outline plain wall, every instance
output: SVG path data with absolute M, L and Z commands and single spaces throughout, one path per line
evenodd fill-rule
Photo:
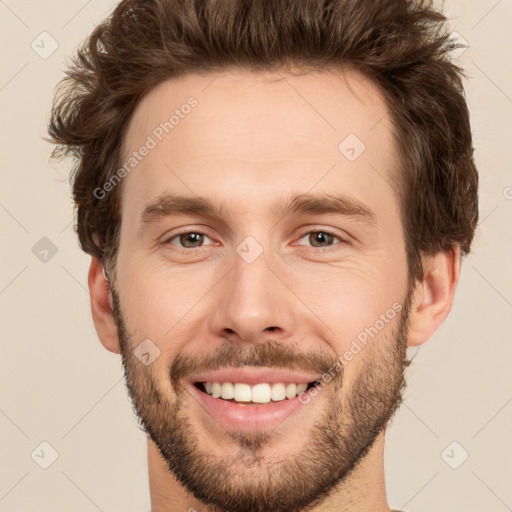
M 2 230 L 0 287 L 1 324 L 0 349 L 0 512 L 107 512 L 140 512 L 149 504 L 145 436 L 138 427 L 124 384 L 120 357 L 105 351 L 92 325 L 86 276 L 91 258 L 80 251 L 72 225 L 73 213 L 68 178 L 71 162 L 49 163 L 50 145 L 43 142 L 54 88 L 63 75 L 64 62 L 72 56 L 75 48 L 112 9 L 113 1 L 0 1 L 1 56 L 0 81 L 1 156 L 0 219 Z M 471 46 L 457 59 L 467 72 L 466 88 L 474 133 L 475 154 L 480 173 L 480 221 L 472 253 L 463 263 L 460 283 L 451 315 L 433 338 L 419 349 L 408 372 L 406 400 L 388 428 L 386 450 L 386 477 L 390 506 L 412 512 L 503 512 L 512 508 L 512 380 L 511 376 L 512 346 L 509 328 L 512 318 L 512 177 L 509 154 L 512 144 L 512 72 L 510 64 L 512 1 L 450 0 L 445 3 L 451 29 L 461 34 Z M 50 443 L 59 456 L 47 470 L 35 463 L 52 454 L 44 442 Z M 49 58 L 43 58 L 30 46 L 34 40 L 39 53 L 50 52 L 52 40 L 41 32 L 47 31 L 59 46 Z

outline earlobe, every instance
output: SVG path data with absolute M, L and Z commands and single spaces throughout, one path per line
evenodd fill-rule
M 96 331 L 101 342 L 106 349 L 114 353 L 120 354 L 120 346 L 117 328 L 112 313 L 112 309 L 113 305 L 109 282 L 106 277 L 103 266 L 100 260 L 94 256 L 92 256 L 88 277 L 88 283 L 90 296 L 92 316 Z
M 459 280 L 461 259 L 460 254 L 460 249 L 458 246 L 424 258 L 424 279 L 418 283 L 413 293 L 410 316 L 408 339 L 408 346 L 418 346 L 430 339 L 434 333 L 444 321 L 450 312 L 453 303 L 455 291 Z

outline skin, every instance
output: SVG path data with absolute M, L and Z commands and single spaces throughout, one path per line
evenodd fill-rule
M 426 342 L 449 314 L 459 277 L 460 257 L 459 248 L 424 257 L 425 278 L 421 283 L 408 283 L 406 254 L 396 189 L 398 158 L 389 113 L 375 85 L 355 71 L 325 71 L 293 76 L 288 73 L 232 70 L 217 74 L 191 74 L 159 84 L 141 100 L 127 129 L 123 157 L 140 147 L 155 128 L 193 95 L 199 104 L 121 181 L 121 233 L 115 273 L 106 282 L 101 263 L 93 256 L 89 273 L 92 315 L 98 335 L 106 349 L 122 355 L 129 390 L 143 428 L 148 434 L 149 480 L 153 512 L 198 510 L 249 512 L 307 510 L 313 511 L 388 512 L 384 474 L 384 428 L 399 404 L 404 389 L 405 348 Z M 359 333 L 371 326 L 397 302 L 402 310 L 300 411 L 271 431 L 236 432 L 225 428 L 203 409 L 183 383 L 192 370 L 221 366 L 220 349 L 232 367 L 243 360 L 253 365 L 321 371 L 346 352 Z M 375 213 L 374 223 L 338 214 L 275 216 L 270 207 L 285 194 L 333 194 L 337 192 L 357 200 Z M 165 193 L 201 196 L 223 206 L 222 218 L 192 214 L 163 218 L 147 226 L 139 220 L 148 203 Z M 357 160 L 351 162 L 337 149 L 340 142 L 353 132 L 367 147 Z M 148 367 L 135 358 L 134 349 L 148 337 L 161 353 Z M 235 250 L 250 235 L 264 251 L 250 264 Z M 176 233 L 205 233 L 203 238 L 180 237 Z M 334 233 L 336 237 L 317 237 L 323 229 Z

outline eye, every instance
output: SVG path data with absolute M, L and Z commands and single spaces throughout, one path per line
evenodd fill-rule
M 197 231 L 190 231 L 176 234 L 169 238 L 164 241 L 163 244 L 167 244 L 176 245 L 181 248 L 188 249 L 200 248 L 204 241 L 205 237 L 209 239 L 209 237 L 204 233 Z M 179 243 L 173 243 L 174 239 Z
M 317 231 L 310 231 L 304 234 L 299 240 L 301 240 L 307 237 L 307 240 L 311 243 L 313 247 L 320 248 L 324 248 L 328 249 L 332 247 L 332 243 L 334 239 L 338 239 L 341 242 L 345 242 L 339 236 L 329 231 L 325 230 L 319 230 Z M 302 243 L 297 245 L 303 245 Z
M 206 233 L 198 231 L 191 231 L 175 234 L 164 241 L 163 244 L 169 244 L 177 246 L 183 249 L 195 249 L 204 246 L 205 238 L 209 239 Z M 303 234 L 299 241 L 305 238 L 310 242 L 312 247 L 328 249 L 332 248 L 335 243 L 335 238 L 343 244 L 344 240 L 341 237 L 327 230 L 318 230 L 316 231 L 310 231 Z M 301 246 L 305 244 L 297 244 Z

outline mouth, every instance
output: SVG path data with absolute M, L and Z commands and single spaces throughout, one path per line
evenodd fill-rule
M 212 431 L 211 417 L 218 424 L 229 430 L 248 432 L 273 430 L 279 426 L 285 428 L 288 423 L 300 421 L 302 426 L 316 414 L 309 407 L 318 407 L 317 403 L 323 402 L 320 391 L 316 400 L 304 399 L 309 390 L 317 388 L 320 381 L 296 382 L 248 383 L 224 381 L 199 380 L 189 384 L 189 389 L 196 400 L 202 407 L 201 413 L 208 412 L 210 419 L 205 419 L 205 427 L 208 432 Z
M 268 383 L 259 383 L 255 384 L 226 382 L 199 381 L 193 383 L 193 386 L 201 392 L 208 395 L 214 399 L 220 400 L 243 406 L 258 406 L 292 400 L 301 395 L 307 392 L 318 384 L 318 381 L 303 383 L 288 382 Z

